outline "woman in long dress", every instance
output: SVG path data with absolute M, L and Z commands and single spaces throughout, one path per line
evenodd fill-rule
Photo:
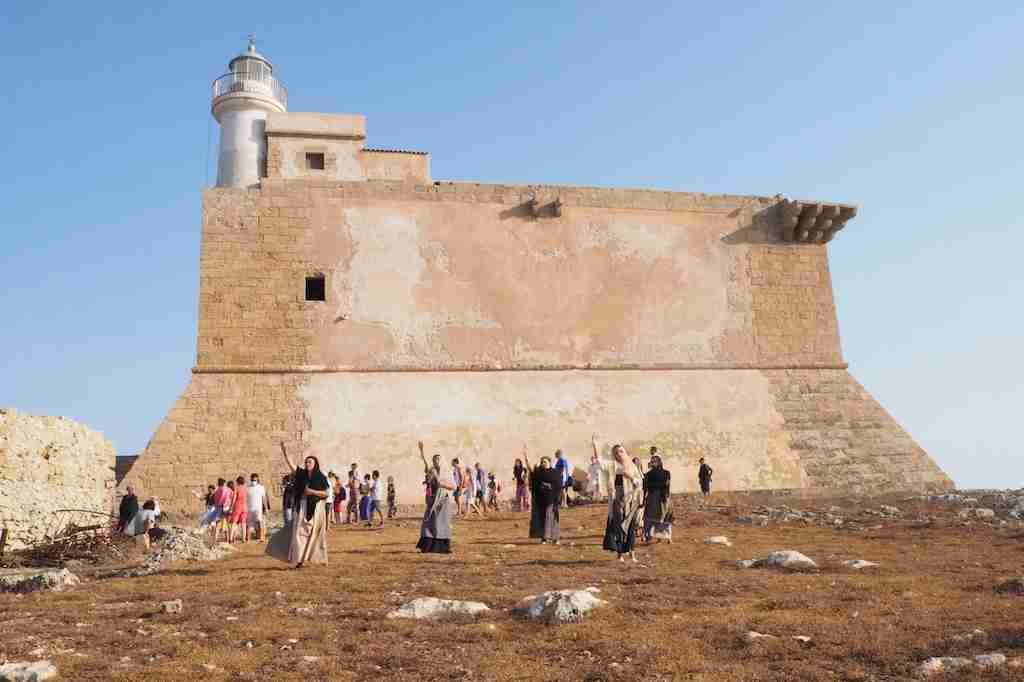
M 530 467 L 525 445 L 523 455 L 526 468 L 529 473 L 529 483 L 532 499 L 529 538 L 540 539 L 541 544 L 551 543 L 558 544 L 560 539 L 560 507 L 562 488 L 562 476 L 560 471 L 552 467 L 550 457 L 542 457 L 537 467 Z
M 643 495 L 638 476 L 634 475 L 627 466 L 628 455 L 623 445 L 615 444 L 612 449 L 614 472 L 614 487 L 609 499 L 609 509 L 603 543 L 603 549 L 616 552 L 620 562 L 624 561 L 627 553 L 633 562 L 637 562 L 635 551 L 635 544 L 643 509 Z M 593 452 L 597 453 L 596 436 L 592 440 Z M 633 466 L 642 477 L 642 472 L 634 461 Z
M 445 482 L 441 474 L 441 457 L 436 453 L 432 459 L 432 465 L 426 462 L 423 442 L 419 441 L 418 445 L 425 472 L 426 493 L 426 507 L 421 526 L 421 535 L 416 547 L 422 553 L 450 553 L 451 525 L 451 497 L 448 492 L 453 490 L 454 486 Z
M 327 512 L 325 502 L 329 483 L 326 476 L 321 472 L 318 459 L 312 456 L 305 457 L 302 467 L 295 467 L 282 441 L 280 447 L 286 462 L 294 471 L 294 485 L 291 503 L 292 521 L 274 534 L 268 543 L 266 554 L 282 561 L 295 564 L 296 569 L 301 568 L 307 563 L 326 565 L 328 560 L 326 538 Z
M 664 468 L 656 447 L 651 447 L 650 469 L 644 476 L 643 482 L 644 498 L 643 534 L 645 542 L 650 542 L 653 536 L 655 527 L 665 524 L 665 520 L 669 510 L 670 488 L 670 472 Z

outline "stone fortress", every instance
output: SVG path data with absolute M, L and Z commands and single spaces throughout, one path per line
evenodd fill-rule
M 325 470 L 345 471 L 352 460 L 396 479 L 399 504 L 422 503 L 423 477 L 415 441 L 424 440 L 428 451 L 497 471 L 508 487 L 511 465 L 528 443 L 532 461 L 561 447 L 574 465 L 585 465 L 595 432 L 605 455 L 615 441 L 641 456 L 658 444 L 679 491 L 696 490 L 696 459 L 705 456 L 715 469 L 715 489 L 794 489 L 808 493 L 946 489 L 954 484 L 874 398 L 849 374 L 841 352 L 826 246 L 857 213 L 852 205 L 782 198 L 563 186 L 434 182 L 426 153 L 367 148 L 364 116 L 287 112 L 287 93 L 252 43 L 213 84 L 212 113 L 221 126 L 217 187 L 204 191 L 197 357 L 190 382 L 126 477 L 145 495 L 158 495 L 166 509 L 197 510 L 196 492 L 219 477 L 259 472 L 268 480 L 286 472 L 277 444 L 283 440 L 294 455 L 317 454 Z

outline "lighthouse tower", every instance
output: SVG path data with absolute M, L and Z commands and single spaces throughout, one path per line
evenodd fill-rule
M 287 91 L 273 75 L 273 68 L 270 62 L 255 49 L 255 39 L 251 35 L 247 49 L 229 62 L 228 73 L 214 80 L 212 88 L 212 114 L 220 125 L 217 187 L 247 187 L 255 184 L 265 175 L 267 150 L 265 132 L 266 120 L 268 112 L 285 112 L 287 108 Z

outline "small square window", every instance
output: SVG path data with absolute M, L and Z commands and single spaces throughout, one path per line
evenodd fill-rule
M 322 274 L 310 277 L 306 277 L 305 282 L 305 301 L 326 301 L 325 277 Z
M 325 166 L 325 153 L 305 153 L 307 171 L 308 170 L 324 170 Z

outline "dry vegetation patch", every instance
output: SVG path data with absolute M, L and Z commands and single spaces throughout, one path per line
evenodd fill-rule
M 379 530 L 334 526 L 329 537 L 331 566 L 294 571 L 262 555 L 262 546 L 250 545 L 221 562 L 179 563 L 157 574 L 134 578 L 87 578 L 80 587 L 61 594 L 0 595 L 0 658 L 19 660 L 52 659 L 65 679 L 274 679 L 303 674 L 307 679 L 484 680 L 886 680 L 911 678 L 917 665 L 930 656 L 968 656 L 999 650 L 1010 658 L 1024 655 L 1024 596 L 996 593 L 994 586 L 1020 573 L 1024 550 L 1019 525 L 962 524 L 954 508 L 902 500 L 788 500 L 788 505 L 824 511 L 834 504 L 853 522 L 838 527 L 806 521 L 769 522 L 767 527 L 735 520 L 772 500 L 731 494 L 720 509 L 678 509 L 674 543 L 640 547 L 641 565 L 621 565 L 600 548 L 606 507 L 598 505 L 563 512 L 563 545 L 545 547 L 526 540 L 527 515 L 511 513 L 455 521 L 453 556 L 416 554 L 418 519 L 407 518 Z M 543 591 L 592 586 L 610 603 L 574 625 L 541 626 L 512 614 L 523 598 Z M 429 622 L 385 618 L 388 612 L 417 596 L 479 601 L 494 609 L 488 614 Z M 795 549 L 813 558 L 821 568 L 812 574 L 736 568 L 736 560 L 759 557 L 777 549 Z M 990 671 L 970 670 L 948 679 L 1014 679 L 1021 669 L 1004 668 Z M 884 503 L 899 506 L 903 512 L 892 519 L 858 512 Z M 847 559 L 868 559 L 881 565 L 858 571 L 841 565 Z M 181 614 L 160 613 L 161 601 L 183 599 Z M 733 547 L 704 544 L 710 535 L 728 535 Z M 747 641 L 750 629 L 773 637 Z M 984 637 L 958 638 L 979 628 Z

